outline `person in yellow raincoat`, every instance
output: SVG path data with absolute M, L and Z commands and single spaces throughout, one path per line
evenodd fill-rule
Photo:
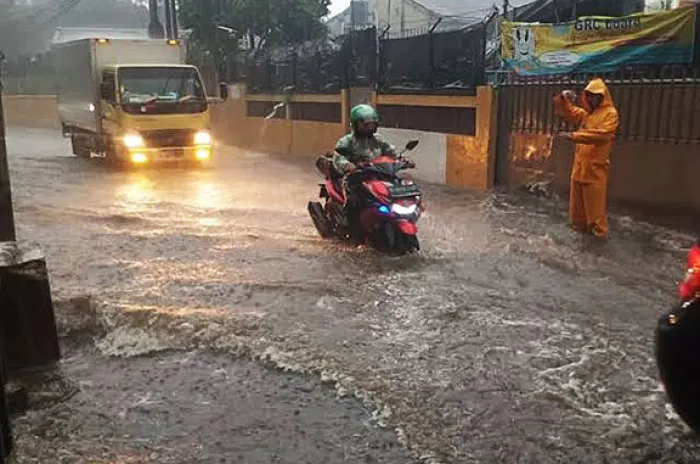
M 594 234 L 598 238 L 607 239 L 609 229 L 607 215 L 607 188 L 610 166 L 610 155 L 619 123 L 619 115 L 607 86 L 602 79 L 596 78 L 587 85 L 580 99 L 583 107 L 575 106 L 576 95 L 571 91 L 565 91 L 555 97 L 555 110 L 557 115 L 580 128 L 574 132 L 561 135 L 577 144 L 571 178 L 570 201 L 570 221 L 573 229 L 581 232 Z

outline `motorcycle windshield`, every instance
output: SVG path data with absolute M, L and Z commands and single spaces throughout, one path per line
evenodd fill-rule
M 391 163 L 377 163 L 373 165 L 378 172 L 386 176 L 391 177 L 395 177 L 400 170 L 400 164 L 393 162 Z

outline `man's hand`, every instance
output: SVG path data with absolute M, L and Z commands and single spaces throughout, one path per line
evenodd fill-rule
M 557 133 L 558 137 L 564 138 L 568 140 L 572 140 L 573 138 L 573 134 L 569 132 L 563 132 L 558 134 Z
M 403 161 L 405 162 L 407 168 L 412 169 L 416 168 L 416 164 L 413 160 L 406 158 L 405 157 Z
M 564 90 L 561 95 L 564 99 L 570 103 L 575 103 L 577 97 L 575 92 L 574 92 L 570 90 Z
M 357 168 L 355 164 L 350 162 L 345 166 L 344 170 L 345 174 L 350 174 L 354 172 Z

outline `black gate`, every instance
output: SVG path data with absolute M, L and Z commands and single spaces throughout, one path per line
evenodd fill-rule
M 511 134 L 516 133 L 543 134 L 551 134 L 572 129 L 554 115 L 553 97 L 556 93 L 569 88 L 580 89 L 586 81 L 573 79 L 565 81 L 555 81 L 549 82 L 515 79 L 511 79 L 498 86 L 498 107 L 496 181 L 496 185 L 506 185 L 508 181 L 508 172 L 510 163 L 511 147 Z
M 510 143 L 512 123 L 512 114 L 515 98 L 513 86 L 503 85 L 498 88 L 498 94 L 497 99 L 498 103 L 497 128 L 496 158 L 495 179 L 495 186 L 501 186 L 507 184 L 510 153 Z
M 591 79 L 601 76 L 607 84 L 620 115 L 620 124 L 617 135 L 618 140 L 649 142 L 665 144 L 700 144 L 700 85 L 700 74 L 697 69 L 677 68 L 626 70 L 613 74 L 601 75 L 583 74 L 534 78 L 523 78 L 509 75 L 498 83 L 498 121 L 496 175 L 496 184 L 507 185 L 510 160 L 510 145 L 513 133 L 550 135 L 575 129 L 566 124 L 554 114 L 553 97 L 564 89 L 570 89 L 580 93 Z

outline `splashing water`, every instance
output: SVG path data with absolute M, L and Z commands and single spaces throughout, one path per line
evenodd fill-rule
M 264 141 L 271 121 L 276 118 L 279 111 L 288 105 L 284 102 L 280 102 L 275 105 L 270 113 L 264 118 L 262 126 L 259 133 L 258 145 L 262 150 L 265 146 Z
M 391 414 L 381 421 L 401 427 L 406 445 L 445 462 L 525 462 L 642 462 L 642 457 L 663 451 L 668 458 L 680 456 L 669 445 L 680 428 L 664 415 L 664 398 L 657 391 L 649 339 L 658 314 L 671 302 L 690 236 L 625 218 L 613 218 L 614 234 L 602 250 L 591 250 L 566 227 L 566 206 L 555 200 L 524 200 L 500 194 L 479 195 L 424 186 L 431 208 L 421 224 L 422 254 L 406 259 L 392 259 L 369 252 L 356 252 L 318 239 L 303 205 L 316 193 L 316 178 L 308 162 L 239 156 L 223 157 L 218 169 L 209 171 L 146 171 L 138 178 L 74 161 L 58 137 L 11 134 L 10 149 L 25 154 L 11 158 L 20 235 L 45 245 L 55 293 L 66 298 L 89 292 L 114 320 L 99 347 L 107 354 L 140 354 L 172 348 L 216 347 L 224 350 L 247 349 L 252 353 L 273 353 L 292 370 L 337 376 L 339 386 Z M 278 103 L 266 123 L 286 105 Z

